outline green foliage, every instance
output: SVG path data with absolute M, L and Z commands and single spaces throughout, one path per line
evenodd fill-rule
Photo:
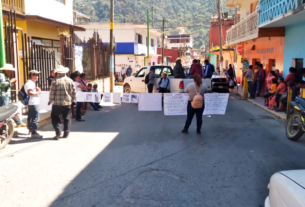
M 166 27 L 172 27 L 164 29 L 167 34 L 176 34 L 179 32 L 176 27 L 179 26 L 196 26 L 194 27 L 187 27 L 185 32 L 192 34 L 194 41 L 194 48 L 200 48 L 201 45 L 208 44 L 209 38 L 209 22 L 211 17 L 217 15 L 216 4 L 216 0 L 115 0 L 114 17 L 115 22 L 146 22 L 147 15 L 147 11 L 154 7 L 154 27 L 161 30 L 161 21 L 164 17 L 167 20 Z M 74 9 L 92 17 L 92 21 L 109 22 L 110 10 L 110 0 L 74 0 Z M 224 4 L 225 0 L 222 0 L 223 11 L 229 11 L 229 15 L 233 14 L 232 10 L 224 9 Z

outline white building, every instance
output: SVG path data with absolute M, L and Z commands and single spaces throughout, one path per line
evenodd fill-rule
M 114 28 L 114 34 L 116 46 L 115 67 L 116 72 L 120 72 L 123 67 L 128 67 L 130 64 L 134 72 L 135 72 L 144 66 L 144 57 L 147 56 L 147 25 L 143 23 L 115 23 Z M 77 36 L 81 39 L 89 40 L 93 35 L 94 31 L 98 32 L 101 39 L 104 43 L 108 43 L 110 38 L 110 27 L 109 23 L 101 23 L 88 22 L 84 23 L 75 23 L 87 30 L 84 32 L 75 32 Z M 151 65 L 153 62 L 158 63 L 157 46 L 157 38 L 162 34 L 154 29 L 150 27 L 149 38 L 149 57 L 145 65 Z
M 165 48 L 170 49 L 175 49 L 183 51 L 186 51 L 193 48 L 193 40 L 191 35 L 185 33 L 184 29 L 181 29 L 179 33 L 180 34 L 174 35 L 170 35 L 165 37 Z

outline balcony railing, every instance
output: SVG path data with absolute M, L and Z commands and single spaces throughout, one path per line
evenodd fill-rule
M 24 0 L 2 0 L 2 8 L 3 10 L 7 10 L 9 11 L 11 9 L 15 10 L 18 13 L 24 14 Z
M 259 25 L 274 21 L 275 18 L 282 17 L 290 13 L 298 12 L 298 9 L 303 10 L 304 8 L 303 6 L 305 1 L 303 0 L 260 0 L 259 9 L 260 14 Z
M 254 39 L 258 37 L 259 27 L 258 26 L 259 19 L 259 15 L 258 11 L 256 11 L 251 14 L 245 18 L 243 19 L 238 23 L 234 25 L 228 30 L 227 29 L 226 42 L 226 46 L 228 46 L 240 43 L 249 40 Z

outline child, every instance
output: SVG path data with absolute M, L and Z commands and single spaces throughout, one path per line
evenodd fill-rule
M 273 78 L 271 82 L 272 82 L 272 84 L 268 91 L 269 92 L 266 92 L 264 96 L 265 100 L 265 105 L 268 106 L 269 104 L 269 98 L 274 95 L 274 94 L 276 91 L 277 87 L 277 83 L 278 83 L 276 78 Z
M 115 82 L 118 82 L 118 73 L 115 73 Z
M 90 87 L 91 88 L 91 92 L 98 92 L 97 88 L 98 86 L 97 82 L 94 82 L 93 87 L 94 88 Z M 94 103 L 97 108 L 103 108 L 102 105 L 101 107 L 97 101 L 96 103 Z M 102 96 L 101 94 L 101 100 L 102 98 L 103 94 Z
M 89 102 L 92 107 L 94 110 L 95 111 L 99 111 L 99 108 L 101 108 L 97 105 L 95 104 L 97 103 Z M 87 87 L 87 92 L 95 92 L 93 91 L 92 90 L 92 84 L 88 84 Z
M 273 96 L 271 101 L 270 102 L 270 109 L 273 110 L 279 105 L 279 101 L 283 93 L 286 92 L 286 86 L 284 82 L 284 78 L 283 77 L 279 77 L 278 80 L 279 85 L 278 86 L 276 90 L 275 95 Z

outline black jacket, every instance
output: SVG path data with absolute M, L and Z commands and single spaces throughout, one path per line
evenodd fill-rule
M 174 68 L 173 73 L 175 78 L 186 78 L 186 76 L 184 72 L 184 67 L 183 69 L 182 64 L 178 63 L 177 62 Z

